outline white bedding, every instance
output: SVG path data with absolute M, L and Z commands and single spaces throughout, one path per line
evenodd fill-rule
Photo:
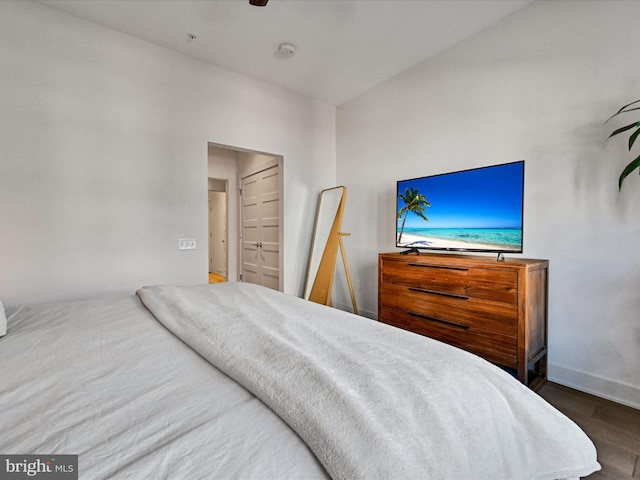
M 136 296 L 12 309 L 8 311 L 8 332 L 0 343 L 0 454 L 78 454 L 80 479 L 296 479 L 333 478 L 542 479 L 586 475 L 598 469 L 594 446 L 578 427 L 512 378 L 477 357 L 420 336 L 249 284 L 219 284 L 185 288 L 143 288 L 140 294 L 160 318 L 181 340 L 155 320 Z
M 272 408 L 304 439 L 334 479 L 415 478 L 452 479 L 552 479 L 587 475 L 599 469 L 594 446 L 578 426 L 510 376 L 477 356 L 424 337 L 253 285 L 229 283 L 216 287 L 145 287 L 137 292 L 147 307 L 167 328 Z
M 80 479 L 169 479 L 184 480 L 240 478 L 261 479 L 328 478 L 314 456 L 294 432 L 268 408 L 238 384 L 214 368 L 156 321 L 133 295 L 125 298 L 29 307 L 9 311 L 8 332 L 0 341 L 0 454 L 78 454 Z

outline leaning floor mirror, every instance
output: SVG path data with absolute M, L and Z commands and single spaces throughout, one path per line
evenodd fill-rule
M 346 197 L 346 187 L 339 186 L 323 190 L 320 194 L 316 215 L 316 219 L 305 287 L 304 298 L 317 303 L 332 306 L 331 295 L 335 273 L 338 249 L 340 249 L 352 302 L 354 313 L 358 314 L 358 311 L 352 285 L 342 238 L 350 234 L 341 231 L 343 214 Z

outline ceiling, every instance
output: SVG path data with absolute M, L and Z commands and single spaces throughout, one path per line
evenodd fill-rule
M 270 0 L 266 7 L 251 6 L 247 0 L 39 0 L 42 4 L 204 61 L 334 105 L 339 105 L 429 57 L 437 54 L 527 5 L 533 0 Z M 289 58 L 280 57 L 276 51 L 281 43 L 290 43 L 296 47 L 296 55 Z M 189 34 L 196 35 L 196 40 L 189 39 Z

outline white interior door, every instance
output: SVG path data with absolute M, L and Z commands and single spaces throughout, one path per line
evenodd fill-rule
M 280 169 L 277 163 L 253 174 L 241 176 L 242 254 L 242 281 L 259 284 L 276 290 L 280 287 Z
M 227 279 L 227 221 L 226 217 L 227 205 L 227 196 L 226 192 L 219 192 L 209 191 L 209 272 L 219 274 Z

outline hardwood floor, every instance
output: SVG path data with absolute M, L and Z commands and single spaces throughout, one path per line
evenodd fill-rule
M 214 273 L 209 273 L 209 282 L 210 284 L 213 283 L 225 282 L 226 280 L 224 277 L 218 274 Z
M 586 477 L 590 480 L 621 480 L 640 479 L 640 410 L 625 406 L 553 383 L 547 382 L 539 392 L 542 397 L 570 418 L 584 430 L 594 443 L 598 452 L 598 461 L 602 466 L 602 470 Z

